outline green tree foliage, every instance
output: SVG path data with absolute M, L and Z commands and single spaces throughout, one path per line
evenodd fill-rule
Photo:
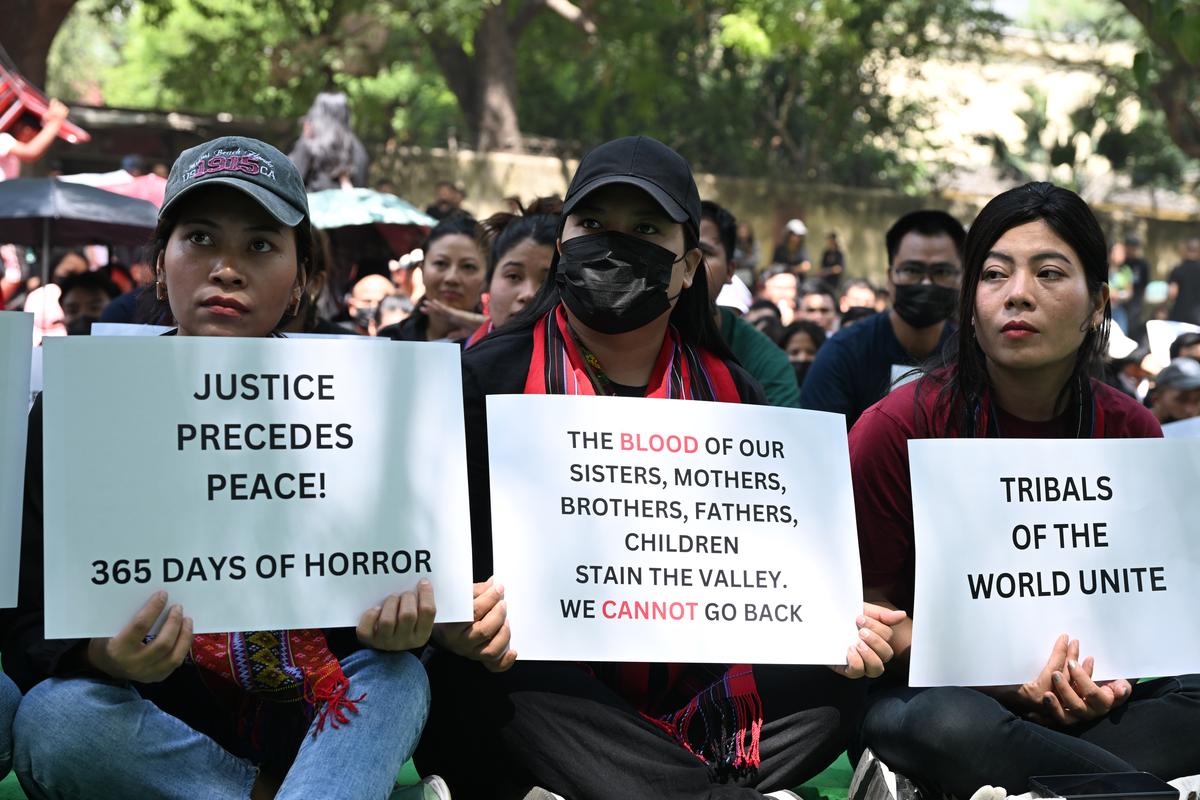
M 398 133 L 407 142 L 444 141 L 445 131 L 460 122 L 456 105 L 419 38 L 412 32 L 409 16 L 393 11 L 390 3 L 367 0 L 150 0 L 111 5 L 100 21 L 122 26 L 122 62 L 105 73 L 103 83 L 107 103 L 120 106 L 178 109 L 206 113 L 227 113 L 299 120 L 318 91 L 334 88 L 348 93 L 355 115 L 355 126 L 367 140 L 380 141 Z
M 611 136 L 646 132 L 669 141 L 706 170 L 737 174 L 782 174 L 813 181 L 919 190 L 928 187 L 928 166 L 903 154 L 924 145 L 932 111 L 888 93 L 886 77 L 902 62 L 915 66 L 932 56 L 971 57 L 996 36 L 1003 19 L 973 0 L 588 0 L 577 4 L 558 0 L 91 0 L 96 24 L 116 27 L 122 62 L 102 72 L 106 101 L 115 105 L 298 118 L 320 89 L 337 87 L 350 94 L 359 133 L 375 142 L 391 136 L 409 144 L 445 144 L 448 129 L 470 142 L 487 119 L 478 106 L 481 65 L 504 62 L 482 57 L 496 37 L 506 38 L 513 55 L 511 87 L 494 80 L 487 91 L 509 91 L 516 110 L 510 123 L 526 137 L 545 138 L 569 156 Z

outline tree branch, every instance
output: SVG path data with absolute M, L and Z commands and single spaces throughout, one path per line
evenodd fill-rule
M 573 24 L 589 36 L 597 35 L 597 27 L 587 11 L 568 0 L 522 0 L 514 17 L 509 24 L 509 31 L 514 41 L 520 38 L 525 29 L 539 13 L 545 10 L 552 11 Z

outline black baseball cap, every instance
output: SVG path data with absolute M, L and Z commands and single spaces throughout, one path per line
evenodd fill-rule
M 309 215 L 307 197 L 303 181 L 293 162 L 279 150 L 261 141 L 247 137 L 225 136 L 202 144 L 184 151 L 175 162 L 168 176 L 163 203 L 159 212 L 159 220 L 163 218 L 179 199 L 200 186 L 219 184 L 239 190 L 255 200 L 279 222 L 289 227 L 295 227 L 306 221 Z
M 583 198 L 598 188 L 613 184 L 627 184 L 635 186 L 649 193 L 673 221 L 684 224 L 698 237 L 701 214 L 701 204 L 698 190 L 688 162 L 674 150 L 661 142 L 648 136 L 631 136 L 609 141 L 590 151 L 581 161 L 565 196 L 562 214 L 564 219 Z

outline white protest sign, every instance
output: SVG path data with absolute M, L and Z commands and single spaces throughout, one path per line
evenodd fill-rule
M 110 337 L 121 336 L 157 336 L 172 330 L 171 326 L 148 324 L 104 322 L 93 322 L 89 334 L 93 336 L 106 336 Z
M 27 409 L 31 409 L 38 393 L 42 392 L 43 384 L 43 348 L 39 345 L 32 347 L 30 357 L 29 384 L 28 400 Z
M 0 311 L 0 608 L 10 608 L 17 603 L 28 412 L 30 401 L 32 314 Z
M 365 609 L 427 577 L 434 585 L 440 621 L 472 619 L 471 557 L 458 347 L 393 342 L 387 347 L 360 347 L 339 342 L 191 337 L 73 337 L 46 342 L 45 471 L 46 631 L 53 638 L 113 636 L 156 589 L 165 589 L 194 618 L 196 632 L 354 626 Z
M 1195 536 L 1200 514 L 1200 449 L 1190 442 L 1150 439 L 1040 440 L 940 440 L 909 441 L 916 553 L 910 685 L 1011 685 L 1033 680 L 1045 666 L 1056 638 L 1064 633 L 1080 641 L 1083 656 L 1094 656 L 1096 680 L 1190 673 L 1200 669 L 1200 637 L 1179 635 L 1180 610 L 1200 607 L 1200 537 Z
M 97 322 L 92 325 L 91 336 L 158 336 L 172 330 L 171 326 L 129 323 L 105 323 Z M 342 340 L 387 342 L 391 340 L 385 338 L 366 337 L 353 334 L 305 333 L 286 332 L 285 338 L 296 339 Z
M 861 581 L 845 425 L 841 415 L 759 406 L 637 398 L 521 395 L 487 397 L 493 545 L 496 579 L 504 584 L 515 650 L 526 660 L 569 660 L 844 664 L 847 648 L 857 640 L 854 620 L 862 611 Z
M 1200 417 L 1196 417 L 1165 424 L 1162 427 L 1164 437 L 1169 439 L 1188 438 L 1200 438 Z

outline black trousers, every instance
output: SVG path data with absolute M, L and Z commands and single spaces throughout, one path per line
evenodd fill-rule
M 573 800 L 630 799 L 683 800 L 761 798 L 761 793 L 799 785 L 827 767 L 845 748 L 858 723 L 865 700 L 865 682 L 846 679 L 823 667 L 754 666 L 754 672 L 765 715 L 761 739 L 761 766 L 755 771 L 726 784 L 715 781 L 705 764 L 645 719 L 607 686 L 572 663 L 520 661 L 508 672 L 494 676 L 475 662 L 440 652 L 427 663 L 432 689 L 432 710 L 414 761 L 422 774 L 437 773 L 447 781 L 455 798 L 515 798 L 534 784 Z
M 982 785 L 1003 786 L 1011 795 L 1027 792 L 1029 777 L 1043 775 L 1133 771 L 1146 771 L 1168 780 L 1200 772 L 1200 674 L 1137 683 L 1129 700 L 1104 718 L 1060 732 L 1019 717 L 993 698 L 971 688 L 953 687 L 923 689 L 879 687 L 871 693 L 862 728 L 862 743 L 870 747 L 883 762 L 896 771 L 959 798 L 968 798 Z

